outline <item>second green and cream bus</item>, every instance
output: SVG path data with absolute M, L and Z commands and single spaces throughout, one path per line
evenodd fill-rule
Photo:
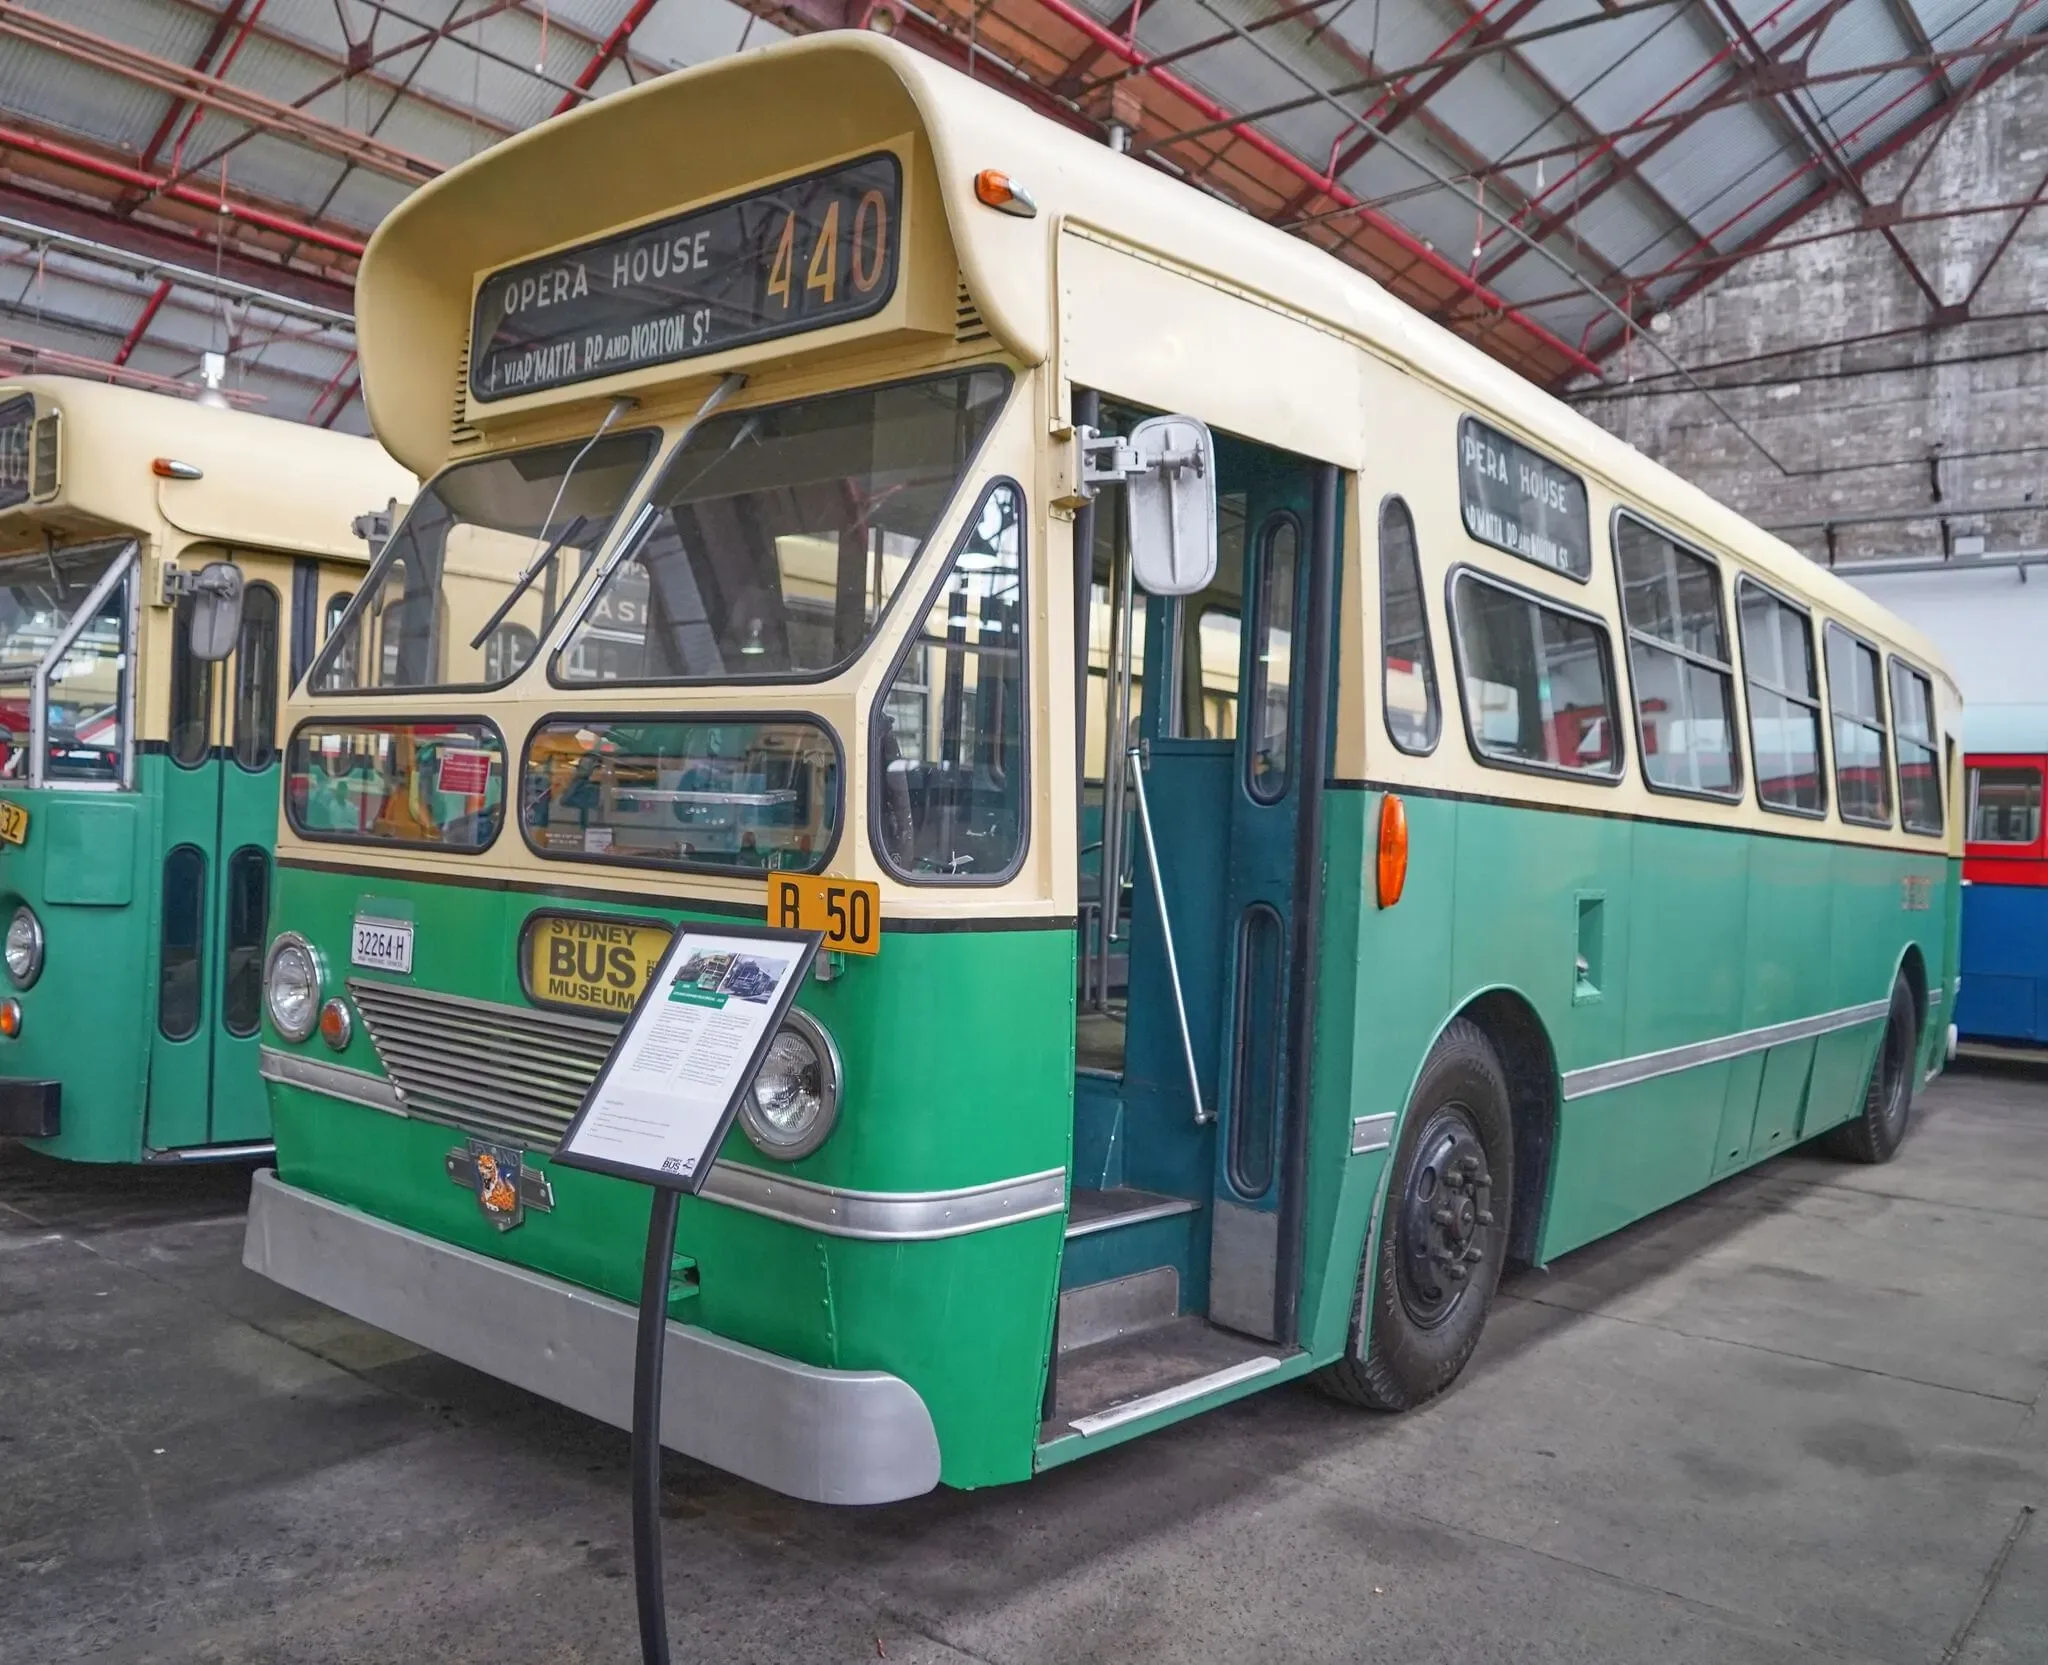
M 409 496 L 415 482 L 371 440 L 164 395 L 56 376 L 0 380 L 0 931 L 0 1129 L 48 1155 L 91 1163 L 255 1159 L 269 1154 L 269 1111 L 257 1060 L 284 698 L 352 597 L 370 555 L 354 522 Z M 195 651 L 191 615 L 207 570 L 229 573 L 240 597 L 239 623 L 214 659 Z
M 1954 966 L 1953 682 L 1926 641 L 1780 544 L 1326 257 L 876 36 L 838 34 L 727 61 L 626 91 L 509 141 L 422 188 L 378 230 L 358 288 L 365 386 L 379 438 L 429 482 L 292 706 L 265 1041 L 278 1153 L 252 1199 L 247 1264 L 332 1306 L 593 1414 L 624 1423 L 648 1192 L 550 1162 L 555 1143 L 677 921 L 762 919 L 771 879 L 818 874 L 879 903 L 879 939 L 822 956 L 700 1198 L 684 1200 L 671 1292 L 666 1441 L 789 1494 L 852 1503 L 1019 1479 L 1269 1386 L 1307 1376 L 1354 1403 L 1401 1409 L 1444 1390 L 1468 1360 L 1504 1264 L 1552 1259 L 1806 1139 L 1884 1160 L 1940 1050 Z M 1204 458 L 1218 558 L 1196 594 L 1146 594 L 1126 506 L 1137 422 L 1167 412 Z M 349 799 L 316 795 L 325 759 L 355 781 Z

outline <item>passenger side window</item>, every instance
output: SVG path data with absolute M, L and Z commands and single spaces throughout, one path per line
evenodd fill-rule
M 210 751 L 215 664 L 198 658 L 191 649 L 190 622 L 194 601 L 189 595 L 178 600 L 173 612 L 168 749 L 173 762 L 184 767 L 195 767 L 206 761 Z
M 1717 796 L 1734 796 L 1740 791 L 1741 771 L 1733 734 L 1733 669 L 1725 626 L 1718 567 L 1625 513 L 1616 518 L 1616 548 L 1643 772 L 1647 783 L 1658 789 Z
M 1285 795 L 1291 775 L 1291 653 L 1299 575 L 1300 527 L 1292 515 L 1282 513 L 1268 518 L 1261 540 L 1254 654 L 1250 668 L 1251 687 L 1245 718 L 1252 726 L 1253 743 L 1247 754 L 1248 790 L 1255 801 L 1271 804 Z
M 1751 745 L 1759 799 L 1765 809 L 1812 816 L 1825 814 L 1827 799 L 1820 768 L 1820 703 L 1810 624 L 1804 613 L 1745 576 L 1738 585 L 1738 615 L 1749 715 Z
M 2022 766 L 1973 766 L 1969 771 L 1968 800 L 1969 805 L 1968 842 L 2031 846 L 2040 840 L 2043 790 L 2043 776 L 2039 768 Z
M 1929 679 L 1895 658 L 1890 663 L 1890 671 L 1901 815 L 1905 829 L 1914 832 L 1940 835 L 1944 826 L 1942 785 Z
M 356 686 L 358 679 L 356 660 L 357 638 L 352 635 L 349 640 L 339 646 L 320 683 L 323 689 L 340 689 Z M 353 592 L 342 591 L 331 596 L 326 604 L 321 638 L 323 646 L 332 638 L 354 598 Z
M 1877 650 L 1830 621 L 1825 630 L 1829 696 L 1833 717 L 1836 783 L 1840 813 L 1844 820 L 1888 827 L 1892 821 L 1888 747 Z
M 1400 497 L 1390 497 L 1382 506 L 1380 521 L 1380 552 L 1382 591 L 1383 683 L 1384 718 L 1391 740 L 1404 752 L 1420 755 L 1432 753 L 1439 739 L 1440 715 L 1415 530 L 1410 512 Z
M 991 488 L 975 512 L 938 596 L 905 648 L 874 716 L 875 838 L 883 862 L 900 877 L 912 883 L 999 882 L 1013 874 L 1023 854 L 1027 802 L 1023 585 L 1024 501 L 1016 486 L 1004 481 Z
M 281 605 L 277 590 L 265 582 L 246 587 L 236 651 L 233 747 L 236 763 L 252 773 L 267 768 L 275 756 L 278 687 Z
M 1621 773 L 1615 734 L 1612 662 L 1606 631 L 1592 619 L 1540 601 L 1535 596 L 1469 570 L 1458 575 L 1454 590 L 1454 623 L 1469 739 L 1480 761 L 1614 779 Z

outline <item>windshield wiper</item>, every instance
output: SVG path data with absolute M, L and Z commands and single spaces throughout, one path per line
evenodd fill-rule
M 551 540 L 516 582 L 514 586 L 469 644 L 472 650 L 479 648 L 516 604 L 537 575 L 558 552 L 588 524 L 587 516 L 578 514 Z
M 578 451 L 565 471 L 535 539 L 544 545 L 520 574 L 499 606 L 469 642 L 470 650 L 477 650 L 510 612 L 548 563 L 579 527 L 588 522 L 580 515 L 555 540 L 547 541 L 547 533 L 560 506 L 568 485 L 583 460 L 618 418 L 638 403 L 633 397 L 623 395 L 615 399 L 596 430 Z

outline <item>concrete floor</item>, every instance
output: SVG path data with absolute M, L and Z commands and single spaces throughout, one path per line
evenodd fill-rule
M 666 1548 L 676 1658 L 691 1661 L 1361 1661 L 1773 1665 L 1802 1660 L 1980 1665 L 2048 1662 L 2048 1465 L 2048 1073 L 1980 1071 L 1930 1088 L 1900 1159 L 1873 1171 L 1793 1155 L 1506 1289 L 1476 1364 L 1454 1396 L 1405 1420 L 1363 1416 L 1287 1388 L 1020 1487 L 851 1513 L 800 1505 L 672 1459 Z M 530 1664 L 635 1659 L 623 1437 L 287 1296 L 239 1268 L 243 1175 L 76 1171 L 0 1148 L 0 1660 Z

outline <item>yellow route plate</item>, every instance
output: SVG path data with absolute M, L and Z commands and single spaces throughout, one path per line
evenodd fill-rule
M 10 801 L 0 801 L 0 840 L 18 846 L 24 844 L 29 824 L 29 812 L 25 807 Z
M 879 952 L 881 912 L 879 886 L 871 881 L 777 873 L 768 876 L 767 924 L 776 929 L 816 930 L 823 933 L 822 948 L 869 956 Z
M 624 1015 L 630 1011 L 671 941 L 670 927 L 592 915 L 541 913 L 528 920 L 522 948 L 528 995 L 542 1003 Z

